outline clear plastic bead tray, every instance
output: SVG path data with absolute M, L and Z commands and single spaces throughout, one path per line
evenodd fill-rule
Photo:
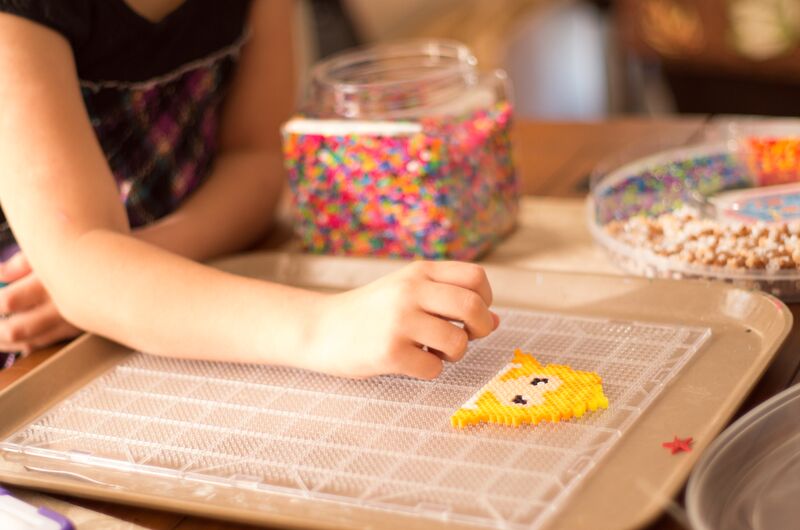
M 637 247 L 617 239 L 605 231 L 605 226 L 612 221 L 623 221 L 635 216 L 653 217 L 697 204 L 699 197 L 711 197 L 723 191 L 751 188 L 753 180 L 742 158 L 741 147 L 735 138 L 739 136 L 778 134 L 800 136 L 800 123 L 778 127 L 765 122 L 758 125 L 734 128 L 737 132 L 728 134 L 728 139 L 718 130 L 708 134 L 706 140 L 715 140 L 696 145 L 664 151 L 618 165 L 609 171 L 597 171 L 593 176 L 588 208 L 588 224 L 595 240 L 605 249 L 616 264 L 632 273 L 649 277 L 684 278 L 706 278 L 720 280 L 745 288 L 761 289 L 787 301 L 800 301 L 800 270 L 772 270 L 737 268 L 689 263 L 673 257 L 661 256 L 644 247 Z
M 180 361 L 137 353 L 0 444 L 6 457 L 20 459 L 30 466 L 43 469 L 56 462 L 62 472 L 76 472 L 89 479 L 103 481 L 98 469 L 125 469 L 130 479 L 153 477 L 183 485 L 196 493 L 230 496 L 232 488 L 248 494 L 247 505 L 258 510 L 260 492 L 323 500 L 496 528 L 537 528 L 564 503 L 566 498 L 663 388 L 664 383 L 690 359 L 711 333 L 705 328 L 583 318 L 508 309 L 500 311 L 503 326 L 491 337 L 474 343 L 464 361 L 449 366 L 435 382 L 396 377 L 384 377 L 358 381 L 281 368 Z M 449 416 L 507 362 L 515 346 L 536 353 L 540 361 L 600 372 L 611 405 L 607 411 L 589 413 L 579 420 L 521 428 L 482 426 L 458 430 L 450 425 Z

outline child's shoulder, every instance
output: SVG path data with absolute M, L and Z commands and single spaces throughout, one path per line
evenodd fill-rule
M 86 35 L 89 25 L 92 0 L 62 0 L 58 1 L 38 0 L 0 0 L 0 12 L 20 17 L 45 26 L 56 31 L 61 34 L 73 45 Z

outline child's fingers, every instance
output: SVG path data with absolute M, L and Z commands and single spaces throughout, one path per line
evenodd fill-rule
M 478 265 L 470 263 L 453 261 L 443 261 L 441 262 L 419 262 L 424 274 L 430 279 L 436 282 L 444 283 L 459 286 L 475 292 L 480 295 L 486 306 L 491 306 L 493 298 L 492 291 L 484 269 Z
M 27 275 L 31 272 L 31 268 L 25 255 L 22 252 L 18 252 L 4 262 L 0 263 L 0 281 L 7 283 L 15 281 Z
M 30 351 L 28 353 L 50 346 L 63 341 L 77 337 L 82 332 L 70 324 L 64 323 L 50 330 L 45 334 L 35 337 L 29 344 Z
M 443 361 L 433 353 L 424 351 L 420 348 L 409 345 L 399 352 L 400 363 L 396 372 L 402 375 L 428 380 L 436 378 L 441 372 L 443 368 Z
M 0 342 L 0 351 L 7 352 L 20 352 L 25 356 L 35 351 L 65 340 L 74 338 L 79 335 L 82 331 L 65 322 L 56 327 L 48 330 L 45 334 L 39 335 L 28 340 L 14 343 L 8 343 Z
M 426 282 L 420 286 L 418 294 L 418 302 L 421 308 L 428 313 L 464 323 L 465 328 L 470 339 L 483 337 L 495 330 L 495 321 L 484 300 L 474 291 L 453 285 L 441 283 Z
M 46 290 L 38 278 L 32 274 L 19 279 L 8 285 L 0 289 L 0 314 L 16 313 L 29 310 L 44 303 L 49 300 Z
M 40 306 L 32 310 L 15 313 L 4 319 L 0 320 L 0 341 L 9 344 L 15 344 L 30 341 L 35 337 L 45 333 L 62 322 L 60 316 L 54 308 L 46 306 Z
M 423 313 L 417 313 L 409 324 L 410 334 L 416 342 L 440 352 L 442 359 L 452 362 L 456 362 L 464 357 L 468 344 L 468 336 L 466 331 L 453 324 L 435 316 Z
M 19 351 L 25 353 L 47 346 L 57 341 L 76 336 L 80 333 L 78 329 L 65 321 L 51 303 L 47 305 L 38 307 L 33 310 L 15 314 L 6 319 L 0 320 L 0 351 Z

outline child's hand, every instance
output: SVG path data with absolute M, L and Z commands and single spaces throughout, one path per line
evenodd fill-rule
M 0 264 L 0 281 L 10 284 L 0 289 L 0 313 L 7 317 L 0 319 L 0 352 L 21 352 L 25 354 L 63 340 L 77 336 L 81 331 L 63 319 L 41 282 L 35 275 L 23 253 L 19 252 L 7 261 Z
M 355 377 L 365 377 L 382 374 L 401 374 L 426 379 L 436 378 L 442 370 L 442 360 L 457 361 L 463 357 L 469 340 L 486 336 L 499 326 L 499 318 L 488 309 L 492 302 L 492 293 L 484 270 L 475 264 L 456 262 L 416 262 L 399 271 L 358 289 L 328 297 L 319 309 L 319 324 L 311 344 L 307 368 L 334 374 Z M 456 325 L 453 321 L 463 323 L 463 328 Z

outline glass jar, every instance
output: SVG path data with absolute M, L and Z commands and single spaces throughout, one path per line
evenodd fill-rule
M 298 233 L 307 251 L 332 254 L 463 259 L 472 259 L 483 253 L 514 227 L 518 208 L 518 184 L 511 157 L 511 109 L 504 72 L 478 73 L 476 58 L 465 45 L 450 41 L 428 40 L 376 46 L 344 52 L 314 66 L 308 96 L 299 115 L 283 125 L 284 149 Z

